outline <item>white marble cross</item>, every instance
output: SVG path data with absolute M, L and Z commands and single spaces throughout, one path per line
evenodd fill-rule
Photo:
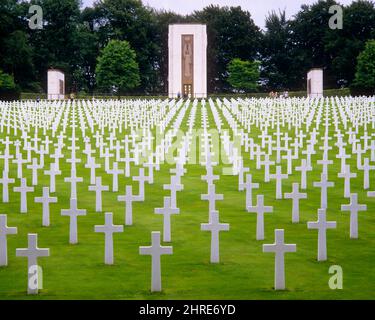
M 300 214 L 299 205 L 300 199 L 307 199 L 307 194 L 305 193 L 300 193 L 299 190 L 299 183 L 293 183 L 292 187 L 293 189 L 292 193 L 285 193 L 284 196 L 285 199 L 292 199 L 293 201 L 292 214 L 292 222 L 295 223 L 299 223 L 300 219 Z
M 209 213 L 215 211 L 216 211 L 216 201 L 222 201 L 224 198 L 223 194 L 216 194 L 215 190 L 216 188 L 217 187 L 213 184 L 208 187 L 208 194 L 205 194 L 201 195 L 201 200 L 205 200 L 209 202 Z
M 364 162 L 363 166 L 359 169 L 363 170 L 364 174 L 364 189 L 367 190 L 370 188 L 370 172 L 371 170 L 375 170 L 375 166 L 371 166 L 370 164 L 370 160 L 369 158 L 365 158 L 364 161 Z
M 272 213 L 273 211 L 273 207 L 271 206 L 264 206 L 264 195 L 258 195 L 257 198 L 257 205 L 255 206 L 246 207 L 248 212 L 252 212 L 257 214 L 256 240 L 264 240 L 264 213 Z
M 87 155 L 87 158 L 91 157 L 91 155 L 96 151 L 92 149 L 90 142 L 90 138 L 86 138 L 85 143 L 85 148 L 82 152 L 83 154 Z
M 252 176 L 251 174 L 247 174 L 246 177 L 246 181 L 244 184 L 244 188 L 246 191 L 246 208 L 251 207 L 253 204 L 252 197 L 253 199 L 252 190 L 255 189 L 259 189 L 259 183 L 253 183 L 252 180 Z
M 76 164 L 81 162 L 81 159 L 76 158 L 76 153 L 72 151 L 71 156 L 71 158 L 67 159 L 66 162 L 71 164 L 71 168 L 72 170 L 76 170 Z
M 206 175 L 202 175 L 201 178 L 203 180 L 207 182 L 208 186 L 214 184 L 215 179 L 216 180 L 219 180 L 219 176 L 218 175 L 214 175 L 213 168 L 212 166 L 208 166 L 207 168 L 206 166 Z
M 95 161 L 95 157 L 88 156 L 90 157 L 87 158 L 87 162 L 84 167 L 90 169 L 90 184 L 95 184 L 96 176 L 96 169 L 100 168 L 101 166 L 101 165 L 96 163 Z
M 57 197 L 50 197 L 49 194 L 49 188 L 47 187 L 43 187 L 43 196 L 41 197 L 35 197 L 34 200 L 35 203 L 41 203 L 43 204 L 42 213 L 43 216 L 42 221 L 42 226 L 47 227 L 51 226 L 50 225 L 50 203 L 57 203 Z
M 0 154 L 0 159 L 3 159 L 3 165 L 4 163 L 3 170 L 8 172 L 9 170 L 9 160 L 13 159 L 13 155 L 10 154 L 8 149 L 6 148 L 4 152 L 4 154 Z
M 264 153 L 263 151 L 262 153 L 260 146 L 258 145 L 256 145 L 256 152 L 255 150 L 254 154 L 256 157 L 256 169 L 259 170 L 261 169 L 261 157 Z
M 348 159 L 352 157 L 346 153 L 346 149 L 342 147 L 339 150 L 339 154 L 335 157 L 341 159 L 341 173 L 343 173 L 345 169 L 346 163 L 346 159 Z
M 112 187 L 112 191 L 114 192 L 118 192 L 118 177 L 120 174 L 124 174 L 124 170 L 118 168 L 118 164 L 119 163 L 115 162 L 113 164 L 113 169 L 108 170 L 107 173 L 112 175 L 113 176 L 113 180 L 112 183 L 113 183 Z
M 26 178 L 21 178 L 21 182 L 19 187 L 15 187 L 13 188 L 14 192 L 19 192 L 21 196 L 20 203 L 20 212 L 23 213 L 27 213 L 27 193 L 30 192 L 34 192 L 34 187 L 28 187 Z
M 9 201 L 9 184 L 13 184 L 15 181 L 15 179 L 11 178 L 9 178 L 8 173 L 8 171 L 4 170 L 3 171 L 3 175 L 1 179 L 0 177 L 0 183 L 2 186 L 2 202 L 4 203 L 8 203 Z
M 71 198 L 70 201 L 70 209 L 65 209 L 61 210 L 61 215 L 64 216 L 69 216 L 70 218 L 70 222 L 69 243 L 72 244 L 77 244 L 78 242 L 78 234 L 77 217 L 80 216 L 85 216 L 86 214 L 86 210 L 84 209 L 78 209 L 77 204 L 77 199 Z
M 264 180 L 265 182 L 269 182 L 270 180 L 270 165 L 274 165 L 275 163 L 274 161 L 270 161 L 269 159 L 269 155 L 267 154 L 265 154 L 265 158 L 262 162 L 261 160 L 261 165 L 264 165 Z
M 327 181 L 327 177 L 325 174 L 321 174 L 321 181 L 319 182 L 314 182 L 312 186 L 321 188 L 321 208 L 323 209 L 327 209 L 327 191 L 328 187 L 334 187 L 334 182 L 331 182 Z
M 0 218 L 0 266 L 7 266 L 8 264 L 7 243 L 7 236 L 11 234 L 17 234 L 18 230 L 17 231 L 17 227 L 8 227 L 7 224 L 7 215 L 1 213 Z
M 301 189 L 305 190 L 307 187 L 307 173 L 308 171 L 312 171 L 312 168 L 308 163 L 306 159 L 302 159 L 301 161 L 301 165 L 300 167 L 296 167 L 295 170 L 301 172 Z
M 102 212 L 102 192 L 105 191 L 109 191 L 109 186 L 102 185 L 102 178 L 100 177 L 96 177 L 94 186 L 89 186 L 89 191 L 92 191 L 96 193 L 96 212 Z
M 184 185 L 180 184 L 180 177 L 176 175 L 172 175 L 174 176 L 171 176 L 171 183 L 168 185 L 163 185 L 163 189 L 166 190 L 170 190 L 171 196 L 171 204 L 173 208 L 177 208 L 176 200 L 177 200 L 176 196 L 176 192 L 178 191 L 182 191 L 183 190 L 183 186 Z
M 170 169 L 170 173 L 179 176 L 179 177 L 184 176 L 184 175 L 187 171 L 184 167 L 184 163 L 179 161 L 178 158 L 176 164 L 175 168 Z
M 96 225 L 94 228 L 95 232 L 100 233 L 104 233 L 105 235 L 105 258 L 104 260 L 106 265 L 111 265 L 114 263 L 113 246 L 113 233 L 118 233 L 123 232 L 124 228 L 123 229 L 123 225 L 113 225 L 113 213 L 105 213 L 105 225 Z
M 283 198 L 282 193 L 282 180 L 288 178 L 288 174 L 282 174 L 282 170 L 281 166 L 276 166 L 276 172 L 275 174 L 271 174 L 270 177 L 271 179 L 275 179 L 276 181 L 276 199 L 281 199 Z
M 290 252 L 296 252 L 297 248 L 296 244 L 285 244 L 284 239 L 284 229 L 275 229 L 275 242 L 272 244 L 263 244 L 263 252 L 270 252 L 275 253 L 275 282 L 274 286 L 275 290 L 285 290 L 285 262 L 284 257 L 285 253 Z
M 77 183 L 79 182 L 83 182 L 83 178 L 81 177 L 77 177 L 75 168 L 74 170 L 73 168 L 71 171 L 71 176 L 63 179 L 65 180 L 63 181 L 70 183 L 71 185 L 71 198 L 76 199 L 77 197 Z
M 350 170 L 350 165 L 346 165 L 343 173 L 338 173 L 338 177 L 340 178 L 344 178 L 344 196 L 345 198 L 349 198 L 351 193 L 350 183 L 350 179 L 358 177 L 356 173 L 351 173 Z
M 18 159 L 13 160 L 12 163 L 16 163 L 17 165 L 17 178 L 20 179 L 22 178 L 23 174 L 23 164 L 27 163 L 27 160 L 22 158 L 22 154 L 19 154 L 17 158 Z
M 293 173 L 293 164 L 292 159 L 293 161 L 292 150 L 290 149 L 286 149 L 287 154 L 283 156 L 282 155 L 282 159 L 288 160 L 287 161 L 287 174 L 290 175 Z
M 125 158 L 121 159 L 122 162 L 125 162 L 125 175 L 126 177 L 130 177 L 130 163 L 135 161 L 135 159 L 130 157 L 129 152 L 126 152 Z
M 153 184 L 154 182 L 154 169 L 157 168 L 157 164 L 153 162 L 153 155 L 150 155 L 148 159 L 148 162 L 143 164 L 143 166 L 148 168 L 148 180 L 149 184 Z
M 42 167 L 42 166 L 38 164 L 37 158 L 33 158 L 32 160 L 32 164 L 28 165 L 27 164 L 27 169 L 31 169 L 32 171 L 32 185 L 34 186 L 38 185 L 38 169 L 41 169 Z
M 369 148 L 371 152 L 371 161 L 374 162 L 375 160 L 375 140 L 373 140 L 372 139 L 371 144 Z
M 366 152 L 366 151 L 363 147 L 362 149 L 362 145 L 360 144 L 361 143 L 357 144 L 357 147 L 355 152 L 357 155 L 357 169 L 361 169 L 360 168 L 362 164 L 362 154 L 365 154 Z
M 320 261 L 326 261 L 327 259 L 327 239 L 326 232 L 327 234 L 327 229 L 335 229 L 336 227 L 336 222 L 331 221 L 327 221 L 326 214 L 326 210 L 324 209 L 319 209 L 318 212 L 318 220 L 315 222 L 309 222 L 307 223 L 308 229 L 317 229 L 318 231 L 318 253 L 317 260 Z
M 328 153 L 326 150 L 323 154 L 323 159 L 317 161 L 317 164 L 322 165 L 322 173 L 328 176 L 328 166 L 333 164 L 333 161 L 328 159 Z
M 56 170 L 60 170 L 60 164 L 59 159 L 64 157 L 64 156 L 61 151 L 61 148 L 63 147 L 59 147 L 55 149 L 55 152 L 52 156 L 51 154 L 51 158 L 52 158 L 55 160 L 54 165 L 55 163 L 55 168 Z
M 54 193 L 56 190 L 56 175 L 61 175 L 61 171 L 57 169 L 57 165 L 54 163 L 50 163 L 50 169 L 46 171 L 44 171 L 44 174 L 50 176 L 50 192 Z
M 16 257 L 26 257 L 28 260 L 28 294 L 38 294 L 38 290 L 42 281 L 39 277 L 41 273 L 39 271 L 39 266 L 37 260 L 40 257 L 49 257 L 50 253 L 48 248 L 38 248 L 37 244 L 38 236 L 37 234 L 28 234 L 28 248 L 20 248 L 16 249 Z
M 363 211 L 367 211 L 367 205 L 362 205 L 358 204 L 358 194 L 354 194 L 356 193 L 350 195 L 350 204 L 348 205 L 341 205 L 341 211 L 350 211 L 350 238 L 353 239 L 358 239 L 358 212 Z
M 125 225 L 131 226 L 133 224 L 132 213 L 132 203 L 136 201 L 142 201 L 142 199 L 138 196 L 133 195 L 132 192 L 132 186 L 126 186 L 126 193 L 127 194 L 118 196 L 117 198 L 119 202 L 125 202 Z
M 273 134 L 277 136 L 276 143 L 276 147 L 273 148 L 273 150 L 276 150 L 276 162 L 278 165 L 281 161 L 281 152 L 283 148 L 281 147 L 280 140 L 281 133 L 278 127 L 278 131 L 275 133 Z
M 108 171 L 109 169 L 110 158 L 113 157 L 113 154 L 110 153 L 109 148 L 105 148 L 105 153 L 103 154 L 105 158 L 105 171 Z
M 134 181 L 138 181 L 139 183 L 139 197 L 143 202 L 145 199 L 145 182 L 148 181 L 148 177 L 144 175 L 144 168 L 140 168 L 139 171 L 139 176 L 133 176 L 132 180 Z
M 204 231 L 210 231 L 211 233 L 211 251 L 210 262 L 213 263 L 219 263 L 220 259 L 219 250 L 219 235 L 220 231 L 229 231 L 229 224 L 224 224 L 219 222 L 219 216 L 218 212 L 211 212 L 210 215 L 210 222 L 207 224 L 201 224 L 201 230 Z
M 145 247 L 140 247 L 139 250 L 140 255 L 151 255 L 152 260 L 151 283 L 151 292 L 159 292 L 162 290 L 161 281 L 161 265 L 160 261 L 161 255 L 169 255 L 173 254 L 173 248 L 170 246 L 161 246 L 160 241 L 160 232 L 152 232 L 152 245 Z
M 163 241 L 166 242 L 171 242 L 171 215 L 174 214 L 179 214 L 180 212 L 181 211 L 177 208 L 172 208 L 171 204 L 171 200 L 170 197 L 164 197 L 164 207 L 162 208 L 155 208 L 155 214 L 161 214 L 164 216 L 163 223 Z
M 244 189 L 244 174 L 250 171 L 250 169 L 246 167 L 245 168 L 243 164 L 243 160 L 241 157 L 238 162 L 238 185 L 239 191 L 243 191 Z

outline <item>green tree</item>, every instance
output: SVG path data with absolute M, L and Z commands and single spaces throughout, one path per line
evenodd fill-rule
M 0 91 L 7 90 L 12 90 L 16 88 L 13 77 L 11 75 L 4 73 L 1 69 L 0 72 Z
M 207 53 L 208 61 L 208 90 L 210 93 L 217 92 L 227 92 L 231 90 L 227 80 L 228 77 L 227 68 L 228 63 L 235 58 L 239 58 L 245 60 L 254 60 L 258 58 L 261 45 L 261 34 L 260 30 L 255 24 L 249 12 L 244 10 L 240 7 L 223 7 L 211 5 L 200 11 L 195 11 L 192 16 L 193 22 L 207 23 L 208 43 Z
M 258 61 L 244 61 L 240 59 L 236 58 L 229 63 L 228 68 L 228 75 L 229 73 L 228 81 L 231 86 L 237 90 L 243 91 L 247 92 L 254 91 L 258 88 L 258 83 L 260 75 L 259 66 L 260 65 Z
M 25 87 L 35 79 L 33 62 L 32 59 L 32 46 L 29 40 L 27 33 L 26 4 L 20 1 L 14 0 L 2 0 L 0 3 L 0 67 L 4 72 L 12 75 L 16 84 Z
M 81 14 L 81 24 L 78 40 L 82 48 L 80 52 L 82 62 L 79 67 L 77 78 L 79 77 L 83 86 L 79 86 L 81 90 L 88 91 L 93 94 L 96 84 L 96 77 L 95 72 L 98 54 L 99 56 L 102 41 L 100 38 L 101 35 L 98 31 L 100 12 L 96 7 L 86 7 Z
M 46 76 L 48 68 L 58 68 L 64 71 L 66 75 L 67 87 L 70 92 L 76 85 L 76 80 L 73 76 L 83 63 L 82 54 L 83 46 L 86 42 L 81 42 L 79 37 L 81 22 L 80 0 L 32 0 L 31 4 L 39 5 L 43 10 L 43 30 L 31 30 L 27 28 L 34 51 L 33 57 L 37 76 L 40 81 L 46 84 Z M 31 16 L 26 11 L 23 16 Z
M 9 74 L 5 73 L 0 69 L 0 100 L 4 100 L 8 101 L 13 100 L 18 100 L 20 96 L 20 92 L 19 88 L 15 83 L 13 76 Z
M 375 93 L 375 40 L 371 40 L 367 42 L 364 50 L 358 57 L 357 71 L 355 75 L 355 79 L 353 85 L 354 88 L 359 90 L 364 93 L 373 94 Z
M 354 78 L 356 61 L 358 55 L 364 48 L 366 41 L 375 37 L 375 6 L 372 1 L 362 0 L 353 1 L 350 5 L 343 7 L 343 29 L 337 29 L 333 30 L 329 28 L 329 21 L 332 15 L 329 11 L 330 7 L 339 3 L 334 0 L 319 0 L 311 5 L 302 5 L 300 11 L 289 22 L 284 20 L 282 16 L 278 17 L 272 13 L 266 20 L 266 32 L 263 39 L 262 74 L 268 87 L 284 87 L 294 90 L 306 89 L 306 73 L 310 68 L 319 67 L 324 68 L 324 75 L 325 87 L 335 88 L 351 83 Z
M 351 84 L 355 76 L 357 59 L 358 55 L 363 51 L 367 41 L 371 39 L 375 38 L 375 6 L 374 2 L 361 0 L 352 2 L 350 5 L 345 7 L 343 13 L 343 29 L 330 33 L 326 40 L 325 50 L 333 57 L 332 64 L 332 70 L 337 82 L 344 85 Z
M 296 89 L 298 90 L 306 88 L 306 74 L 309 69 L 316 67 L 323 68 L 325 76 L 324 79 L 326 87 L 333 87 L 337 86 L 334 74 L 331 69 L 333 56 L 326 51 L 327 40 L 330 34 L 337 34 L 336 30 L 329 29 L 329 21 L 332 16 L 329 12 L 329 7 L 339 4 L 333 0 L 320 0 L 311 5 L 302 5 L 301 9 L 290 23 L 289 55 L 293 58 L 293 62 L 290 66 L 290 89 Z
M 261 75 L 268 90 L 284 90 L 289 88 L 290 84 L 290 79 L 292 76 L 291 71 L 291 67 L 293 64 L 293 57 L 291 57 L 289 52 L 290 42 L 290 26 L 289 28 L 290 21 L 287 20 L 285 11 L 280 11 L 279 14 L 274 11 L 273 10 L 266 19 L 266 30 L 263 37 L 262 44 L 262 70 Z
M 4 58 L 3 67 L 10 73 L 14 76 L 16 83 L 25 88 L 27 88 L 30 81 L 33 81 L 34 67 L 32 59 L 32 47 L 29 42 L 27 35 L 24 31 L 20 30 L 16 30 L 10 34 L 10 37 L 4 40 L 4 47 L 6 51 L 6 55 Z
M 136 55 L 135 51 L 131 49 L 130 45 L 127 41 L 111 40 L 108 44 L 102 51 L 99 57 L 96 69 L 97 81 L 99 87 L 107 91 L 114 91 L 119 93 L 127 93 L 139 86 L 140 82 L 139 66 L 136 60 Z
M 148 7 L 144 6 L 141 0 L 99 0 L 95 6 L 96 13 L 95 23 L 99 37 L 99 42 L 100 48 L 105 47 L 109 40 L 123 40 L 128 41 L 137 54 L 137 60 L 139 65 L 141 81 L 140 90 L 144 93 L 154 92 L 158 86 L 158 79 L 157 75 L 159 70 L 158 57 L 158 53 L 160 49 L 160 45 L 157 40 L 157 34 L 156 19 L 154 10 Z

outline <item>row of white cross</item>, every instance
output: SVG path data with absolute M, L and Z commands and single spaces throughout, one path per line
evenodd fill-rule
M 318 229 L 318 261 L 327 260 L 326 230 L 336 227 L 336 222 L 326 221 L 327 189 L 335 184 L 328 180 L 329 167 L 334 162 L 327 157 L 332 149 L 328 141 L 333 140 L 328 128 L 334 126 L 337 147 L 340 152 L 335 157 L 341 161 L 341 171 L 337 176 L 345 180 L 344 198 L 350 198 L 350 205 L 342 205 L 342 211 L 350 211 L 350 238 L 358 238 L 358 212 L 367 210 L 367 206 L 358 203 L 358 195 L 350 191 L 350 179 L 357 178 L 345 161 L 355 154 L 357 158 L 357 170 L 364 170 L 364 190 L 370 189 L 370 173 L 375 167 L 369 164 L 375 160 L 375 141 L 367 128 L 374 125 L 373 100 L 319 100 L 307 101 L 290 99 L 278 104 L 271 100 L 222 100 L 208 102 L 229 165 L 239 177 L 239 191 L 246 190 L 246 210 L 257 214 L 256 240 L 264 240 L 264 214 L 273 212 L 273 207 L 264 206 L 264 195 L 257 195 L 257 205 L 252 204 L 253 189 L 259 189 L 259 183 L 253 183 L 249 168 L 243 167 L 246 156 L 239 154 L 243 146 L 250 160 L 255 160 L 257 169 L 264 167 L 264 182 L 276 181 L 276 199 L 289 199 L 293 201 L 292 222 L 299 223 L 299 201 L 308 197 L 298 189 L 307 189 L 307 174 L 315 165 L 311 158 L 316 152 L 320 133 L 318 129 L 324 126 L 323 146 L 318 148 L 323 152 L 323 159 L 317 161 L 317 165 L 322 166 L 321 181 L 314 182 L 313 186 L 321 189 L 321 202 L 319 206 L 317 222 L 308 222 L 308 229 Z M 67 161 L 71 168 L 71 175 L 63 180 L 71 185 L 70 208 L 60 213 L 70 217 L 70 243 L 74 244 L 78 242 L 77 216 L 86 215 L 86 210 L 77 208 L 77 183 L 83 182 L 83 178 L 77 176 L 76 164 L 82 161 L 77 157 L 76 132 L 78 126 L 84 138 L 86 159 L 85 168 L 90 169 L 90 182 L 89 191 L 95 192 L 96 212 L 102 212 L 102 193 L 110 191 L 110 186 L 102 185 L 102 177 L 96 176 L 96 170 L 102 166 L 95 161 L 95 152 L 85 131 L 90 130 L 95 139 L 95 145 L 104 161 L 105 172 L 113 176 L 112 191 L 119 192 L 118 175 L 131 176 L 130 164 L 140 165 L 139 155 L 146 152 L 148 161 L 142 165 L 149 170 L 147 176 L 141 167 L 138 175 L 131 178 L 139 183 L 139 194 L 134 196 L 131 185 L 125 186 L 125 195 L 118 195 L 118 201 L 125 202 L 125 226 L 132 225 L 132 201 L 145 201 L 144 182 L 152 184 L 154 179 L 154 169 L 160 170 L 160 166 L 178 133 L 191 104 L 180 101 L 166 102 L 93 102 L 44 104 L 45 111 L 39 106 L 5 105 L 0 121 L 0 130 L 8 133 L 22 131 L 21 140 L 11 141 L 8 134 L 3 140 L 4 152 L 0 157 L 4 164 L 2 177 L 0 181 L 3 187 L 3 202 L 9 202 L 8 185 L 14 183 L 15 179 L 9 177 L 10 145 L 14 146 L 16 158 L 11 162 L 17 166 L 17 177 L 21 185 L 12 189 L 20 194 L 20 213 L 27 213 L 27 192 L 34 192 L 34 187 L 27 185 L 27 180 L 23 176 L 23 164 L 32 172 L 32 186 L 38 186 L 38 170 L 44 169 L 45 155 L 54 160 L 44 173 L 50 176 L 50 187 L 44 187 L 42 197 L 36 197 L 34 201 L 43 204 L 43 226 L 50 226 L 49 204 L 57 202 L 57 197 L 51 197 L 49 192 L 56 193 L 56 176 L 61 174 L 60 165 L 68 129 L 71 128 L 69 149 L 71 156 Z M 202 151 L 207 174 L 201 178 L 207 182 L 208 192 L 200 198 L 209 202 L 209 223 L 200 225 L 202 230 L 211 232 L 211 263 L 219 263 L 219 232 L 229 230 L 229 224 L 221 224 L 215 202 L 223 199 L 223 195 L 217 195 L 214 182 L 220 178 L 212 172 L 217 163 L 212 159 L 217 153 L 210 127 L 206 105 L 203 100 L 201 109 Z M 171 215 L 179 213 L 176 194 L 184 189 L 180 178 L 185 174 L 188 155 L 191 150 L 197 105 L 195 100 L 187 124 L 188 129 L 178 149 L 177 163 L 169 185 L 164 185 L 164 190 L 170 190 L 170 196 L 164 198 L 164 208 L 156 208 L 154 213 L 163 215 L 163 242 L 171 242 Z M 296 251 L 296 246 L 284 244 L 284 230 L 275 230 L 275 244 L 262 247 L 265 252 L 275 252 L 275 289 L 285 289 L 284 264 L 284 253 Z M 140 254 L 152 254 L 152 291 L 161 291 L 160 254 L 172 254 L 172 247 L 161 247 L 160 232 L 152 232 L 152 247 L 140 248 Z M 105 226 L 95 226 L 95 231 L 105 233 L 105 264 L 113 264 L 113 232 L 123 232 L 123 226 L 113 225 L 112 213 L 105 213 Z M 0 230 L 1 261 L 7 264 L 6 235 L 16 232 L 14 228 L 8 228 L 2 215 Z M 282 183 L 294 170 L 301 172 L 301 183 L 293 183 L 292 193 L 282 193 Z M 37 255 L 36 235 L 29 235 L 29 264 L 36 261 Z M 154 150 L 151 128 L 162 131 L 171 128 Z M 282 133 L 281 127 L 295 128 L 296 136 L 293 143 L 287 133 Z M 254 127 L 261 128 L 260 141 L 258 145 L 250 133 Z M 116 138 L 118 133 L 128 129 L 132 131 L 122 142 Z M 294 168 L 293 162 L 299 158 L 300 152 L 307 157 L 301 160 L 301 165 Z M 224 129 L 225 121 L 233 134 L 233 141 Z M 287 173 L 282 172 L 281 160 L 287 160 Z M 107 143 L 103 142 L 106 128 L 111 130 Z M 28 134 L 30 127 L 37 128 L 33 139 Z M 139 129 L 144 136 L 140 142 L 135 142 Z M 341 132 L 340 124 L 347 130 L 348 141 Z M 53 155 L 50 146 L 53 139 L 57 139 Z M 346 153 L 347 144 L 352 145 L 352 155 Z M 43 138 L 39 138 L 37 131 L 43 130 Z M 46 133 L 52 128 L 52 140 Z M 21 149 L 27 153 L 27 158 L 23 159 Z M 368 191 L 368 197 L 374 197 L 375 193 Z M 370 158 L 361 157 L 370 151 Z M 268 130 L 276 130 L 275 134 L 268 134 Z M 125 151 L 125 158 L 121 158 L 121 150 Z M 270 174 L 272 166 L 275 166 L 275 173 Z M 124 170 L 120 169 L 119 163 L 124 163 Z M 276 150 L 275 161 L 270 161 Z M 364 128 L 364 134 L 359 134 L 360 128 Z M 33 151 L 39 159 L 32 157 Z

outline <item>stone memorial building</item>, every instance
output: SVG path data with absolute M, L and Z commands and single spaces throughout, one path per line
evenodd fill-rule
M 183 97 L 198 98 L 207 98 L 207 34 L 206 25 L 198 24 L 174 24 L 169 26 L 169 98 Z

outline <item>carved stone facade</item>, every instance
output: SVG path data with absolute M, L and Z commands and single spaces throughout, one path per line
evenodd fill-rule
M 315 68 L 310 70 L 307 75 L 307 93 L 308 97 L 313 98 L 318 98 L 323 97 L 323 69 L 321 69 Z
M 48 86 L 47 92 L 48 90 L 48 99 L 52 99 L 55 100 L 60 99 L 64 99 L 65 97 L 65 77 L 64 73 L 60 70 L 56 69 L 49 69 L 48 72 L 47 83 L 48 81 L 47 88 Z
M 190 97 L 194 96 L 194 35 L 183 35 L 182 38 L 182 95 L 185 97 Z
M 206 25 L 192 24 L 186 24 L 182 25 L 169 25 L 169 32 L 169 98 L 175 98 L 179 96 L 194 98 L 203 98 L 207 97 L 207 36 Z

